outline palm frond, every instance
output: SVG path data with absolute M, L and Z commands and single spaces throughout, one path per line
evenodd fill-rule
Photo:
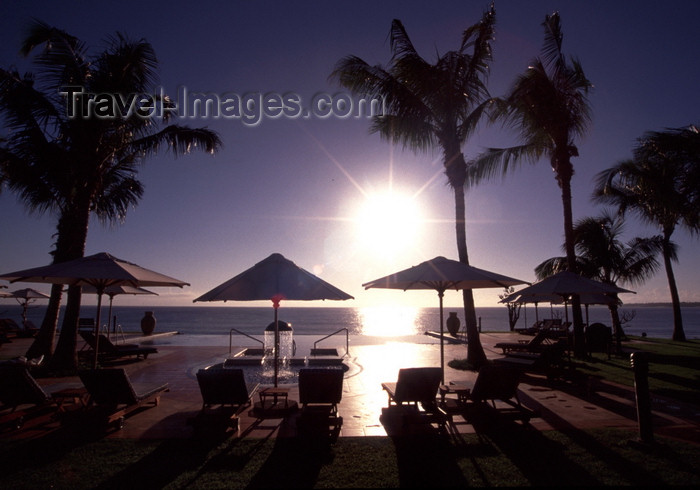
M 407 33 L 403 24 L 399 19 L 394 19 L 392 22 L 390 32 L 390 43 L 392 54 L 392 60 L 404 57 L 410 57 L 419 56 Z
M 459 51 L 462 53 L 468 48 L 472 48 L 472 54 L 468 71 L 475 74 L 477 73 L 484 77 L 488 77 L 489 67 L 489 62 L 493 60 L 493 55 L 491 43 L 495 38 L 495 28 L 496 18 L 495 5 L 492 3 L 487 11 L 482 16 L 481 21 L 465 30 L 463 34 L 461 46 Z
M 175 125 L 170 125 L 156 133 L 148 135 L 133 142 L 129 147 L 135 152 L 144 156 L 157 153 L 163 145 L 175 155 L 187 154 L 196 149 L 199 149 L 211 154 L 217 152 L 220 148 L 222 144 L 217 132 L 204 128 L 192 128 Z
M 490 148 L 481 154 L 469 164 L 468 179 L 469 185 L 473 186 L 485 180 L 488 180 L 500 175 L 504 177 L 510 172 L 516 169 L 523 162 L 535 163 L 544 154 L 540 145 L 521 145 L 507 148 Z
M 563 34 L 561 28 L 561 21 L 558 11 L 546 16 L 542 24 L 545 33 L 544 37 L 544 41 L 542 49 L 542 54 L 545 62 L 545 66 L 556 71 L 565 66 L 565 59 L 562 52 Z
M 20 53 L 27 56 L 43 45 L 43 49 L 33 57 L 33 63 L 41 68 L 43 83 L 42 88 L 57 90 L 64 86 L 75 85 L 85 86 L 89 76 L 89 63 L 86 58 L 86 48 L 84 43 L 77 38 L 64 31 L 51 26 L 39 20 L 35 19 L 30 25 L 27 34 L 21 47 Z

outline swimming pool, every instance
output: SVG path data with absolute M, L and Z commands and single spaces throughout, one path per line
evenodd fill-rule
M 298 384 L 298 379 L 299 371 L 304 368 L 312 366 L 315 368 L 342 369 L 346 378 L 356 375 L 361 371 L 361 366 L 348 357 L 342 359 L 342 362 L 333 364 L 305 363 L 298 363 L 294 364 L 286 363 L 280 360 L 277 379 L 279 385 Z M 270 385 L 274 385 L 274 363 L 270 360 L 264 360 L 260 363 L 256 364 L 238 364 L 230 363 L 226 361 L 212 364 L 206 367 L 217 369 L 241 369 L 247 384 L 251 385 L 255 384 Z

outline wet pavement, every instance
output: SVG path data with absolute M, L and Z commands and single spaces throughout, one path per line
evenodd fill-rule
M 202 400 L 196 377 L 197 369 L 222 362 L 229 357 L 229 345 L 215 346 L 189 346 L 157 344 L 158 352 L 143 360 L 127 360 L 111 364 L 125 368 L 133 384 L 169 384 L 170 390 L 163 394 L 158 406 L 148 405 L 127 417 L 123 428 L 109 432 L 106 437 L 121 438 L 190 438 L 196 430 L 192 423 L 202 408 Z M 399 368 L 440 365 L 440 346 L 436 340 L 423 343 L 385 341 L 363 345 L 350 344 L 342 396 L 338 411 L 343 420 L 339 436 L 385 436 L 396 424 L 388 424 L 388 396 L 381 386 L 381 382 L 396 381 Z M 605 382 L 574 374 L 553 381 L 540 374 L 526 374 L 519 385 L 519 396 L 523 405 L 537 415 L 530 420 L 530 425 L 537 430 L 608 427 L 638 430 L 634 389 L 611 383 Z M 700 408 L 651 394 L 653 434 L 681 438 L 696 443 L 700 442 Z M 231 437 L 278 437 L 296 434 L 297 411 L 282 417 L 262 418 L 248 407 L 241 413 L 239 427 L 231 430 Z M 445 344 L 445 382 L 473 383 L 477 373 L 447 367 L 448 360 L 466 358 L 466 344 Z M 502 357 L 501 351 L 493 347 L 497 342 L 517 340 L 519 334 L 505 333 L 481 333 L 481 342 L 489 359 Z M 452 399 L 447 405 L 453 415 L 449 430 L 464 433 L 476 432 L 474 427 Z M 37 380 L 47 392 L 83 386 L 77 377 L 41 378 Z M 10 344 L 3 344 L 0 354 L 5 358 L 23 354 L 29 344 L 28 339 L 16 339 Z M 289 400 L 298 400 L 298 385 L 284 384 L 289 390 Z M 144 339 L 132 338 L 128 342 L 138 342 Z M 252 401 L 260 402 L 257 394 Z

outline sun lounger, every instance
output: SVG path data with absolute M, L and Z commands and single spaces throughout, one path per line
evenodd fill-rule
M 482 410 L 486 409 L 500 416 L 511 416 L 527 423 L 534 414 L 521 404 L 518 394 L 518 386 L 520 382 L 521 371 L 509 366 L 487 364 L 481 368 L 471 389 L 463 389 L 460 394 L 460 400 L 467 411 Z
M 2 406 L 0 410 L 0 426 L 18 429 L 22 427 L 26 421 L 44 415 L 52 415 L 63 410 L 66 400 L 70 398 L 76 399 L 81 403 L 85 392 L 78 389 L 65 389 L 48 394 L 36 381 L 24 364 L 8 362 L 0 366 L 0 402 Z
M 96 319 L 92 318 L 80 317 L 82 318 L 79 318 L 78 326 L 79 330 L 89 330 L 90 332 L 94 332 L 95 328 L 95 320 Z
M 249 387 L 246 383 L 242 369 L 208 367 L 197 371 L 196 375 L 203 402 L 202 408 L 197 420 L 202 420 L 206 415 L 206 410 L 217 406 L 231 409 L 227 414 L 228 424 L 238 429 L 238 417 L 244 408 L 251 404 L 251 400 L 260 385 L 256 384 Z
M 126 416 L 147 404 L 159 405 L 161 394 L 169 390 L 169 384 L 150 385 L 137 383 L 133 384 L 124 369 L 118 368 L 116 369 L 97 369 L 80 371 L 79 376 L 89 395 L 88 405 L 96 415 L 101 423 L 108 425 L 118 421 L 118 429 L 123 427 Z
M 419 415 L 426 414 L 430 416 L 428 420 L 437 422 L 440 427 L 444 428 L 447 421 L 447 414 L 439 407 L 436 399 L 442 376 L 441 368 L 425 367 L 405 368 L 399 370 L 397 382 L 385 382 L 380 386 L 387 392 L 389 409 L 393 406 L 406 407 L 410 408 Z M 407 422 L 409 418 L 405 417 L 403 421 Z
M 46 393 L 31 375 L 25 366 L 7 364 L 0 367 L 0 401 L 2 405 L 2 416 L 0 416 L 1 426 L 6 427 L 21 428 L 27 418 L 36 415 L 38 411 L 51 405 L 53 401 L 50 395 Z
M 8 340 L 17 337 L 21 337 L 21 329 L 17 323 L 11 318 L 2 318 L 0 321 L 0 333 L 5 336 Z
M 145 359 L 151 354 L 159 351 L 154 347 L 144 347 L 137 344 L 114 344 L 103 334 L 99 334 L 97 341 L 93 332 L 85 331 L 80 331 L 80 335 L 85 341 L 87 346 L 91 348 L 93 353 L 97 345 L 99 356 L 104 360 L 111 360 L 123 357 L 134 356 Z
M 514 331 L 519 333 L 522 334 L 528 335 L 532 335 L 538 332 L 542 327 L 544 323 L 544 320 L 540 320 L 533 323 L 532 327 L 520 328 L 515 328 Z
M 343 420 L 338 414 L 337 404 L 341 402 L 344 372 L 341 368 L 328 367 L 330 368 L 304 368 L 299 371 L 299 377 L 298 381 L 300 402 L 302 406 L 298 424 L 302 429 L 315 428 L 322 428 L 327 431 L 330 426 L 334 436 L 340 430 Z
M 524 371 L 537 372 L 546 374 L 548 378 L 555 378 L 559 377 L 568 364 L 567 353 L 568 339 L 561 339 L 556 342 L 549 344 L 543 344 L 542 348 L 537 352 L 513 351 L 506 353 L 504 357 L 492 360 L 496 364 L 514 367 Z
M 548 339 L 548 332 L 545 330 L 539 330 L 532 339 L 528 341 L 508 342 L 502 342 L 496 343 L 494 347 L 502 349 L 504 354 L 513 351 L 537 352 Z
M 34 337 L 39 331 L 39 327 L 37 327 L 31 320 L 27 320 L 23 322 L 23 327 L 24 327 L 22 336 L 29 337 Z

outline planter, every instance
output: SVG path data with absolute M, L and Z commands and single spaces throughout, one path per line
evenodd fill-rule
M 147 336 L 152 334 L 155 328 L 156 324 L 156 319 L 154 316 L 152 311 L 146 311 L 144 316 L 141 321 L 141 328 L 143 335 Z
M 459 331 L 460 325 L 460 321 L 457 316 L 457 312 L 449 312 L 449 316 L 446 322 L 446 326 L 448 331 L 451 336 L 456 337 Z

